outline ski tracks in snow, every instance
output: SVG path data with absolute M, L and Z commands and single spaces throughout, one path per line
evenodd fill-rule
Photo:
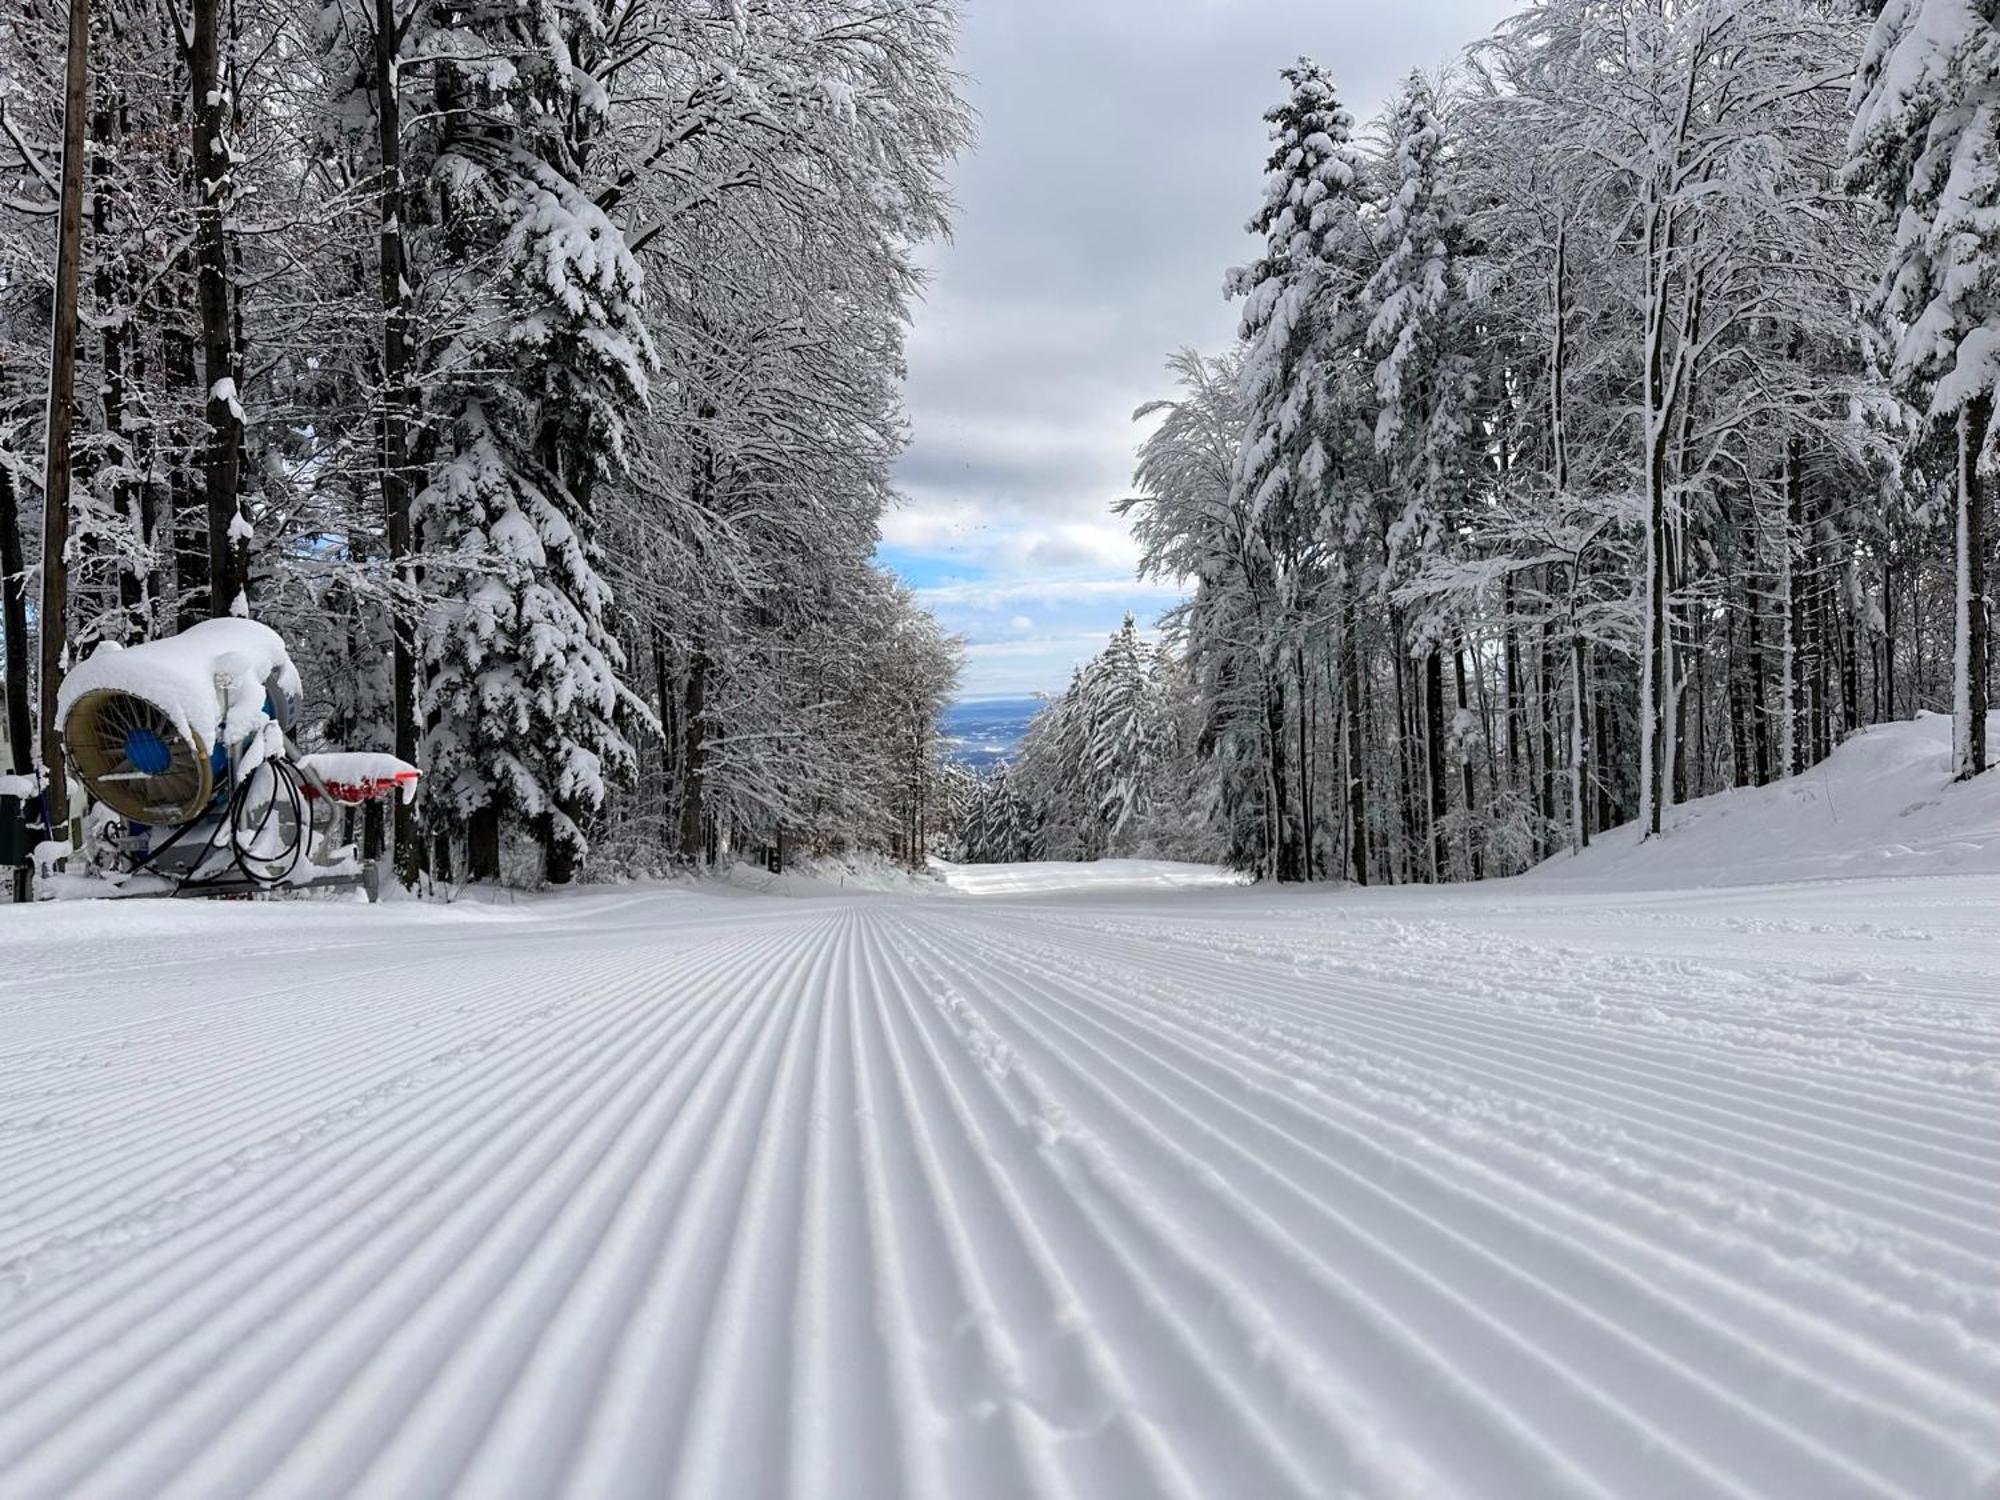
M 1612 940 L 1406 906 L 1266 908 L 1242 895 L 780 902 L 676 895 L 578 905 L 572 918 L 395 928 L 392 944 L 315 946 L 297 979 L 236 993 L 194 964 L 114 980 L 142 997 L 124 1001 L 82 970 L 34 987 L 26 1044 L 11 1044 L 0 990 L 0 1495 L 17 1496 L 1160 1497 L 1980 1497 L 2000 1471 L 2000 1007 L 1927 946 L 1911 986 L 1647 948 L 1632 933 L 1696 919 L 1642 902 Z M 62 985 L 77 994 L 75 1030 L 60 1029 Z

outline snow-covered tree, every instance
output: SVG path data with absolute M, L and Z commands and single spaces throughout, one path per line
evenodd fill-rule
M 1244 348 L 1243 435 L 1231 482 L 1249 517 L 1255 549 L 1253 608 L 1262 619 L 1259 673 L 1264 723 L 1263 765 L 1268 871 L 1285 880 L 1307 877 L 1312 862 L 1309 812 L 1293 795 L 1289 719 L 1300 710 L 1286 660 L 1320 572 L 1337 408 L 1336 359 L 1359 316 L 1357 293 L 1363 279 L 1357 214 L 1366 198 L 1362 160 L 1352 144 L 1352 123 L 1324 69 L 1303 58 L 1281 72 L 1289 95 L 1266 115 L 1272 139 L 1263 203 L 1247 227 L 1264 242 L 1260 260 L 1230 273 L 1228 290 L 1243 299 L 1240 333 Z
M 1985 466 L 2000 368 L 2000 30 L 1990 5 L 1977 0 L 1889 0 L 1881 6 L 1855 78 L 1849 181 L 1876 196 L 1894 220 L 1894 240 L 1879 295 L 1893 338 L 1892 378 L 1898 391 L 1928 419 L 1950 427 L 1956 452 L 1952 503 L 1955 563 L 1953 668 L 1954 765 L 1962 778 L 1985 770 L 1988 658 Z
M 1430 83 L 1418 74 L 1409 80 L 1391 108 L 1387 123 L 1382 207 L 1377 235 L 1380 256 L 1360 296 L 1369 316 L 1365 338 L 1377 407 L 1373 447 L 1383 462 L 1392 516 L 1384 516 L 1384 577 L 1392 583 L 1406 578 L 1441 547 L 1467 504 L 1474 449 L 1476 370 L 1470 351 L 1474 329 L 1463 264 L 1463 234 L 1451 179 L 1450 142 Z M 1429 829 L 1427 856 L 1432 879 L 1441 878 L 1445 865 L 1443 826 L 1446 810 L 1442 621 L 1426 617 L 1410 643 L 1423 672 L 1424 810 Z
M 603 802 L 607 780 L 630 773 L 634 754 L 618 717 L 637 702 L 620 692 L 623 651 L 610 629 L 611 592 L 597 571 L 593 503 L 596 487 L 625 468 L 628 414 L 644 402 L 654 353 L 641 316 L 642 275 L 619 226 L 597 204 L 589 156 L 608 123 L 609 98 L 599 73 L 616 62 L 605 33 L 611 18 L 594 7 L 552 7 L 527 0 L 469 16 L 440 37 L 438 100 L 451 111 L 437 157 L 445 232 L 465 249 L 459 294 L 468 311 L 452 350 L 438 362 L 451 388 L 436 404 L 440 462 L 414 504 L 419 549 L 443 596 L 423 622 L 430 762 L 444 809 L 466 830 L 471 874 L 497 875 L 503 824 L 532 829 L 554 879 L 565 879 L 588 846 L 579 821 Z M 494 51 L 513 60 L 498 70 L 477 59 Z

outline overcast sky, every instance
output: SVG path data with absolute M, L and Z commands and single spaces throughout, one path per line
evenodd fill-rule
M 1060 689 L 1074 664 L 1095 653 L 1128 609 L 1149 625 L 1174 594 L 1135 580 L 1133 543 L 1110 504 L 1129 491 L 1136 406 L 1171 392 L 1163 361 L 1179 345 L 1219 350 L 1233 337 L 1236 312 L 1221 294 L 1224 271 L 1251 255 L 1243 226 L 1258 201 L 1267 139 L 1261 113 L 1279 98 L 1277 70 L 1303 52 L 1329 66 L 1351 112 L 1365 124 L 1408 70 L 1446 61 L 1517 5 L 1516 0 L 969 0 L 959 64 L 979 120 L 979 144 L 953 171 L 959 210 L 954 241 L 927 254 L 935 278 L 913 324 L 908 402 L 914 440 L 897 473 L 908 504 L 885 518 L 882 559 L 918 587 L 926 604 L 971 642 L 962 692 L 977 697 Z

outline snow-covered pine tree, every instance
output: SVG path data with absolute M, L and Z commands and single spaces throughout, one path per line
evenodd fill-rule
M 1286 99 L 1267 113 L 1272 142 L 1263 203 L 1247 228 L 1265 242 L 1261 259 L 1229 274 L 1228 291 L 1244 299 L 1239 332 L 1245 347 L 1243 397 L 1245 429 L 1232 481 L 1246 505 L 1258 551 L 1251 590 L 1262 625 L 1258 671 L 1262 705 L 1266 871 L 1283 880 L 1302 879 L 1311 873 L 1310 832 L 1303 807 L 1295 806 L 1288 756 L 1288 718 L 1304 706 L 1287 702 L 1292 632 L 1319 566 L 1325 491 L 1332 469 L 1329 442 L 1336 409 L 1334 353 L 1351 336 L 1360 277 L 1356 264 L 1356 212 L 1363 199 L 1362 162 L 1351 142 L 1353 125 L 1324 69 L 1304 57 L 1280 74 L 1290 89 Z
M 1118 855 L 1132 852 L 1125 842 L 1139 832 L 1153 808 L 1164 733 L 1163 713 L 1153 678 L 1151 651 L 1139 641 L 1134 616 L 1127 614 L 1118 633 L 1099 657 L 1091 676 L 1092 698 L 1088 705 L 1086 754 L 1092 781 L 1101 795 L 1097 812 L 1106 851 Z
M 1986 769 L 1987 656 L 1985 461 L 2000 373 L 2000 26 L 1990 0 L 1889 0 L 1881 6 L 1853 84 L 1855 120 L 1850 143 L 1849 183 L 1875 196 L 1895 218 L 1895 236 L 1879 293 L 1895 342 L 1892 382 L 1913 406 L 1952 430 L 1956 456 L 1953 490 L 1955 571 L 1953 668 L 1954 764 L 1960 778 Z
M 1405 502 L 1388 532 L 1398 568 L 1436 544 L 1466 483 L 1467 452 L 1475 418 L 1476 372 L 1466 348 L 1469 320 L 1463 260 L 1464 233 L 1453 194 L 1448 139 L 1433 87 L 1421 74 L 1410 76 L 1387 117 L 1386 170 L 1377 235 L 1380 257 L 1360 294 L 1369 319 L 1366 338 L 1378 403 L 1374 437 L 1376 449 L 1388 462 L 1392 485 Z
M 578 820 L 603 802 L 607 780 L 628 773 L 635 761 L 620 713 L 645 711 L 618 682 L 624 653 L 610 626 L 610 590 L 597 572 L 591 499 L 599 483 L 624 469 L 627 414 L 645 400 L 653 348 L 640 316 L 642 276 L 620 229 L 598 205 L 589 170 L 591 151 L 609 122 L 605 7 L 519 0 L 463 15 L 437 34 L 437 102 L 447 115 L 434 172 L 442 184 L 443 235 L 455 258 L 464 320 L 451 348 L 436 362 L 449 386 L 436 401 L 439 461 L 414 506 L 422 562 L 440 597 L 423 624 L 429 763 L 436 803 L 465 834 L 469 875 L 498 876 L 502 825 L 533 831 L 551 879 L 565 880 L 588 845 Z
M 1475 366 L 1468 352 L 1471 324 L 1462 259 L 1463 234 L 1450 180 L 1449 144 L 1433 87 L 1418 73 L 1408 79 L 1388 114 L 1378 260 L 1360 296 L 1369 318 L 1366 339 L 1377 403 L 1374 445 L 1387 470 L 1389 515 L 1383 530 L 1385 581 L 1391 585 L 1409 578 L 1443 542 L 1467 494 L 1476 394 Z M 1446 622 L 1427 616 L 1416 621 L 1408 647 L 1423 671 L 1423 805 L 1428 831 L 1424 862 L 1433 881 L 1445 875 L 1446 789 L 1442 667 Z

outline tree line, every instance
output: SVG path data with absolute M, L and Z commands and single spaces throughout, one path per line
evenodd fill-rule
M 1953 713 L 1957 775 L 1983 771 L 1988 685 L 1985 488 L 2000 351 L 2000 29 L 1974 0 L 1887 0 L 1870 18 L 1824 0 L 1539 0 L 1435 76 L 1413 75 L 1360 136 L 1327 70 L 1305 59 L 1283 72 L 1251 262 L 1229 275 L 1242 314 L 1237 348 L 1174 356 L 1175 396 L 1149 406 L 1129 514 L 1149 574 L 1188 586 L 1167 619 L 1151 728 L 1118 736 L 1130 752 L 1112 769 L 1072 729 L 1098 716 L 1090 672 L 1046 708 L 1004 784 L 1017 848 L 1045 853 L 1145 846 L 1089 786 L 1173 785 L 1162 842 L 1283 880 L 1426 881 L 1508 874 L 1628 821 L 1656 836 L 1678 802 L 1799 774 L 1863 726 L 1924 710 Z M 1178 822 L 1188 807 L 1206 808 L 1199 838 Z M 998 796 L 966 792 L 975 819 Z
M 899 390 L 918 246 L 948 230 L 945 170 L 971 129 L 951 70 L 957 0 L 509 0 L 469 7 L 446 0 L 185 0 L 169 5 L 24 1 L 0 29 L 0 538 L 10 758 L 63 784 L 59 731 L 48 712 L 64 669 L 103 643 L 147 640 L 213 614 L 252 613 L 287 636 L 313 689 L 312 733 L 345 748 L 389 750 L 425 769 L 424 797 L 364 835 L 404 876 L 571 878 L 586 858 L 626 868 L 704 857 L 729 838 L 914 845 L 934 792 L 937 711 L 954 684 L 958 647 L 871 558 L 904 430 Z

